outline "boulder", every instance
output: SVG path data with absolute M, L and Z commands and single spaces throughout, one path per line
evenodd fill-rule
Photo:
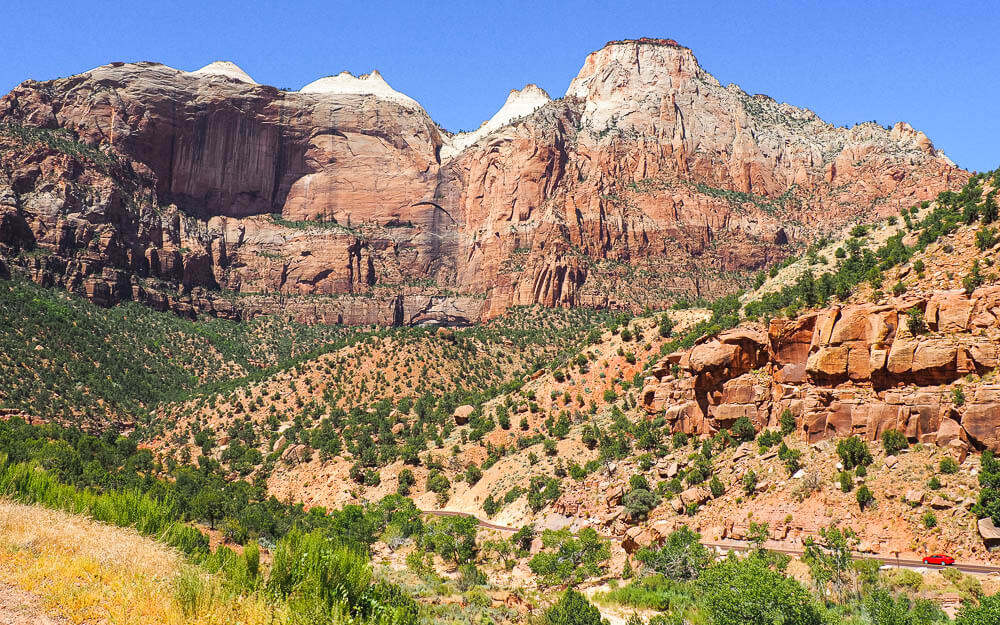
M 979 520 L 977 525 L 980 535 L 988 549 L 989 548 L 1000 545 L 1000 529 L 995 525 L 990 517 L 986 517 Z
M 711 497 L 711 493 L 707 488 L 700 486 L 696 486 L 687 489 L 680 493 L 680 498 L 684 506 L 687 507 L 693 504 L 700 505 L 707 501 Z
M 456 408 L 453 414 L 454 420 L 456 425 L 464 425 L 468 423 L 471 416 L 476 409 L 470 405 L 463 405 Z
M 963 332 L 968 330 L 973 303 L 963 290 L 951 290 L 935 293 L 928 302 L 925 313 L 925 319 L 929 327 L 934 330 L 945 333 Z
M 962 420 L 962 426 L 970 438 L 995 452 L 1000 452 L 1000 403 L 978 404 L 969 405 Z
M 806 366 L 807 373 L 821 380 L 840 379 L 847 375 L 848 359 L 849 350 L 847 346 L 822 347 L 809 357 Z
M 934 496 L 929 504 L 933 509 L 943 510 L 952 508 L 956 505 L 940 496 Z

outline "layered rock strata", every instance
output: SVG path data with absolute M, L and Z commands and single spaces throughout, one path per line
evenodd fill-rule
M 731 426 L 740 417 L 748 417 L 758 429 L 777 428 L 786 409 L 794 416 L 798 428 L 809 441 L 856 434 L 876 441 L 886 430 L 899 430 L 912 440 L 946 447 L 962 460 L 970 448 L 1000 450 L 1000 386 L 991 374 L 997 369 L 1000 340 L 1000 286 L 987 286 L 968 294 L 963 291 L 940 291 L 926 297 L 901 297 L 884 304 L 857 304 L 811 312 L 793 319 L 773 319 L 767 327 L 748 325 L 724 332 L 689 349 L 666 356 L 646 381 L 641 401 L 651 414 L 663 413 L 676 431 L 707 435 Z M 918 310 L 926 321 L 926 329 L 909 318 Z
M 588 57 L 564 98 L 553 101 L 533 85 L 511 95 L 506 105 L 476 133 L 453 136 L 439 128 L 416 101 L 392 89 L 378 73 L 323 78 L 297 93 L 260 85 L 232 63 L 215 63 L 191 73 L 152 63 L 110 64 L 70 78 L 21 84 L 0 101 L 0 244 L 8 265 L 24 268 L 39 282 L 59 284 L 106 304 L 127 299 L 154 300 L 176 310 L 226 314 L 234 299 L 250 297 L 287 301 L 332 296 L 373 300 L 369 307 L 325 302 L 314 320 L 337 318 L 369 323 L 406 322 L 409 316 L 383 313 L 408 297 L 451 299 L 453 311 L 437 317 L 472 322 L 498 314 L 511 305 L 588 306 L 635 309 L 662 306 L 679 295 L 713 295 L 733 290 L 750 272 L 794 252 L 796 246 L 852 220 L 870 220 L 961 185 L 967 178 L 919 132 L 900 122 L 890 130 L 869 122 L 850 129 L 828 125 L 811 112 L 721 84 L 701 68 L 690 50 L 668 40 L 614 41 Z

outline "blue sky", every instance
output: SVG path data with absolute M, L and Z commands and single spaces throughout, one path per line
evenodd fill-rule
M 0 14 L 3 53 L 0 57 L 0 93 L 29 77 L 41 80 L 74 74 L 111 61 L 153 60 L 190 71 L 217 59 L 233 60 L 259 82 L 296 89 L 316 78 L 346 70 L 359 74 L 377 67 L 392 86 L 418 100 L 439 124 L 450 130 L 473 129 L 500 108 L 509 90 L 534 81 L 555 97 L 561 96 L 589 53 L 609 40 L 644 36 L 672 38 L 693 49 L 703 67 L 723 82 L 815 110 L 824 119 L 841 126 L 874 119 L 886 125 L 902 119 L 922 130 L 960 166 L 980 171 L 1000 166 L 1000 8 L 993 2 L 814 2 L 810 0 L 759 2 L 450 2 L 364 2 L 314 1 L 292 2 L 171 1 L 145 2 L 6 0 Z

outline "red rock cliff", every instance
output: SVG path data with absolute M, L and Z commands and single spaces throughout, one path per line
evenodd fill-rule
M 629 307 L 661 306 L 680 293 L 710 295 L 734 289 L 741 277 L 794 251 L 795 245 L 854 219 L 869 220 L 962 184 L 966 177 L 921 134 L 902 123 L 890 130 L 869 123 L 846 129 L 826 124 L 811 112 L 722 85 L 700 67 L 690 50 L 667 40 L 616 41 L 589 55 L 564 98 L 544 104 L 544 96 L 533 92 L 531 113 L 485 126 L 473 144 L 440 130 L 418 104 L 390 89 L 379 75 L 331 77 L 300 93 L 255 84 L 240 72 L 183 72 L 152 63 L 108 65 L 71 78 L 22 84 L 1 100 L 0 225 L 7 257 L 25 248 L 38 251 L 17 262 L 41 282 L 64 285 L 105 302 L 136 298 L 176 309 L 257 313 L 289 306 L 289 296 L 338 296 L 311 303 L 302 318 L 388 323 L 419 321 L 472 322 L 516 304 Z M 441 298 L 449 312 L 409 318 L 402 309 L 421 310 L 427 297 Z M 72 131 L 61 141 L 20 130 L 25 127 Z M 244 297 L 218 304 L 220 290 L 255 298 Z

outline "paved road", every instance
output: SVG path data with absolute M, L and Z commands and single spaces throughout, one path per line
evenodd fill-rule
M 480 519 L 469 513 L 455 511 L 437 510 L 422 510 L 420 513 L 435 516 L 461 516 L 474 518 L 478 522 L 478 526 L 486 529 L 490 529 L 498 531 L 510 532 L 514 533 L 519 529 L 491 523 Z
M 869 554 L 854 554 L 854 560 L 870 559 L 877 559 L 888 565 L 896 565 L 909 569 L 922 568 L 930 570 L 939 570 L 950 567 L 939 565 L 928 565 L 919 560 L 902 558 L 883 558 Z M 479 527 L 504 532 L 516 533 L 517 529 L 485 521 L 469 513 L 455 511 L 435 510 L 426 510 L 421 512 L 428 515 L 437 516 L 464 516 L 474 518 L 478 523 Z M 957 561 L 952 567 L 964 572 L 978 574 L 1000 573 L 1000 566 Z M 701 543 L 708 547 L 726 550 L 744 551 L 750 548 L 748 544 L 735 541 L 724 542 L 716 542 L 704 541 Z M 801 557 L 804 550 L 800 548 L 792 548 L 771 544 L 765 544 L 769 550 L 794 556 Z M 608 537 L 613 540 L 620 541 L 620 537 Z
M 882 557 L 872 554 L 853 554 L 852 559 L 857 560 L 872 559 L 879 560 L 885 565 L 897 565 L 904 568 L 923 568 L 929 570 L 939 570 L 947 568 L 954 568 L 967 573 L 983 574 L 1000 573 L 1000 566 L 956 561 L 955 565 L 948 567 L 941 565 L 928 565 L 917 559 Z M 723 543 L 703 541 L 704 546 L 726 550 L 744 551 L 750 548 L 748 544 L 732 541 Z M 766 549 L 798 557 L 802 556 L 805 550 L 765 544 Z

